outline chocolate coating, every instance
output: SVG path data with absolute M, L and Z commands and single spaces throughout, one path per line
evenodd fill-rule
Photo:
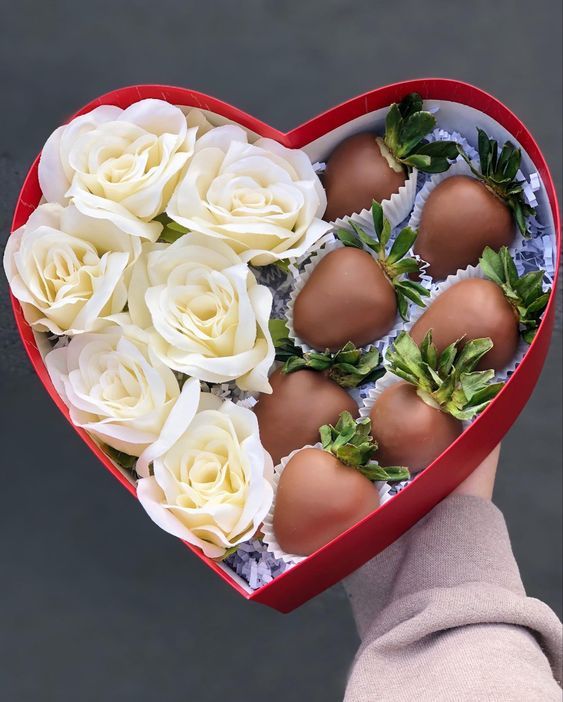
M 379 446 L 376 458 L 383 467 L 397 465 L 407 466 L 414 473 L 426 468 L 460 435 L 463 429 L 461 422 L 438 409 L 431 407 L 418 397 L 415 386 L 405 382 L 398 382 L 385 390 L 376 401 L 370 414 L 372 422 L 372 434 Z
M 398 172 L 392 169 L 382 154 L 374 134 L 370 133 L 363 133 L 349 137 L 339 144 L 329 157 L 323 179 L 327 197 L 327 208 L 324 219 L 331 221 L 343 216 L 352 214 L 370 207 L 373 199 L 379 202 L 388 198 L 404 184 L 406 176 L 404 171 Z
M 317 264 L 294 303 L 293 323 L 296 334 L 309 345 L 322 351 L 328 348 L 335 352 L 350 340 L 360 347 L 380 338 L 392 328 L 397 312 L 395 290 L 380 266 L 368 252 L 358 249 L 345 247 L 331 252 Z
M 413 326 L 410 333 L 417 344 L 421 342 L 428 330 L 432 329 L 433 341 L 441 353 L 447 346 L 465 335 L 464 341 L 485 337 L 490 337 L 495 345 L 483 358 L 478 366 L 479 370 L 490 369 L 499 370 L 505 367 L 515 355 L 519 341 L 519 329 L 518 320 L 514 310 L 505 297 L 500 287 L 491 281 L 480 279 L 466 279 L 455 284 L 438 297 Z
M 276 496 L 273 523 L 274 532 L 279 544 L 286 552 L 301 555 L 309 555 L 374 511 L 379 505 L 379 495 L 375 486 L 357 470 L 344 465 L 329 453 L 320 449 L 305 449 L 297 454 L 289 461 L 281 475 Z
M 354 416 L 358 416 L 358 406 L 349 394 L 342 388 L 319 372 L 308 370 L 302 370 L 287 374 L 278 369 L 270 377 L 273 394 L 262 394 L 254 410 L 258 420 L 262 445 L 270 454 L 275 464 L 294 450 L 308 444 L 316 444 L 319 440 L 319 427 L 325 424 L 335 424 L 341 412 L 346 410 Z
M 423 209 L 417 238 L 414 245 L 414 251 L 430 264 L 428 271 L 435 278 L 442 279 L 462 268 L 476 264 L 486 245 L 497 251 L 504 245 L 509 246 L 515 237 L 516 230 L 512 215 L 508 207 L 482 183 L 476 179 L 465 176 L 451 176 L 440 183 L 430 194 Z

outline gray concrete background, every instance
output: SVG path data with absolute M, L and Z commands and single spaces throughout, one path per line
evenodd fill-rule
M 181 701 L 252 700 L 339 701 L 357 641 L 344 593 L 338 586 L 287 617 L 242 601 L 173 539 L 153 527 L 137 505 L 82 446 L 32 374 L 14 329 L 2 274 L 0 317 L 0 424 L 3 476 L 0 515 L 0 687 L 3 699 L 15 702 Z M 160 82 L 188 86 L 220 97 L 285 130 L 340 101 L 378 85 L 410 77 L 437 75 L 455 77 L 476 83 L 506 102 L 530 127 L 547 156 L 559 187 L 561 181 L 561 6 L 559 0 L 451 2 L 404 0 L 400 3 L 258 0 L 195 2 L 174 0 L 82 3 L 1 0 L 0 225 L 5 239 L 17 193 L 29 164 L 52 129 L 69 114 L 96 95 L 119 86 L 140 82 Z M 495 499 L 505 512 L 528 591 L 561 612 L 561 337 L 558 331 L 535 395 L 506 439 Z

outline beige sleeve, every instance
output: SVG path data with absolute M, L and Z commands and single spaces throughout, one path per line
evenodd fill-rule
M 351 671 L 344 702 L 560 702 L 562 630 L 558 618 L 544 603 L 526 596 L 513 554 L 503 515 L 492 503 L 475 497 L 450 496 L 392 546 L 349 577 L 345 583 L 362 642 Z

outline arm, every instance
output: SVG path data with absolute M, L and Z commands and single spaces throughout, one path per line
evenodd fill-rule
M 560 701 L 561 637 L 561 624 L 547 605 L 526 596 L 512 552 L 506 526 L 501 513 L 490 501 L 498 457 L 498 449 L 448 498 L 392 546 L 347 579 L 346 586 L 362 642 L 352 670 L 345 698 L 346 702 L 382 701 L 449 702 L 475 701 L 510 702 Z

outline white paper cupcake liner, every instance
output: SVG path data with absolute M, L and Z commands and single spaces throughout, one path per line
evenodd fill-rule
M 280 462 L 274 469 L 273 485 L 274 491 L 274 497 L 269 511 L 264 519 L 262 529 L 263 535 L 263 541 L 267 546 L 269 552 L 273 554 L 275 558 L 283 561 L 289 566 L 294 565 L 306 559 L 307 556 L 286 553 L 279 544 L 276 538 L 273 527 L 273 517 L 275 509 L 276 495 L 280 478 L 288 462 L 298 453 L 306 449 L 313 448 L 322 449 L 322 443 L 317 443 L 314 445 L 307 445 L 293 451 L 286 457 L 282 458 Z M 374 484 L 378 490 L 380 499 L 380 504 L 382 504 L 392 497 L 390 493 L 392 489 L 388 483 L 383 481 L 377 481 Z
M 400 187 L 398 191 L 392 194 L 390 198 L 384 200 L 380 203 L 383 209 L 384 216 L 390 221 L 392 228 L 396 227 L 407 218 L 413 206 L 417 190 L 418 172 L 416 168 L 413 168 L 406 180 L 404 185 Z M 351 215 L 336 219 L 332 223 L 336 228 L 340 227 L 349 228 L 349 220 L 356 222 L 361 226 L 372 225 L 372 215 L 370 209 L 363 209 L 362 211 Z
M 318 350 L 310 346 L 296 334 L 293 321 L 293 313 L 295 301 L 318 263 L 327 255 L 333 251 L 340 248 L 344 248 L 344 244 L 338 240 L 334 235 L 331 240 L 327 241 L 321 248 L 312 255 L 308 263 L 306 263 L 295 280 L 294 286 L 290 294 L 286 309 L 286 318 L 289 338 L 305 352 Z M 405 321 L 397 314 L 393 327 L 382 337 L 362 347 L 365 351 L 369 348 L 374 347 L 378 349 L 380 353 L 384 352 L 391 340 L 397 336 L 401 330 L 405 328 Z M 363 248 L 369 253 L 369 249 Z

